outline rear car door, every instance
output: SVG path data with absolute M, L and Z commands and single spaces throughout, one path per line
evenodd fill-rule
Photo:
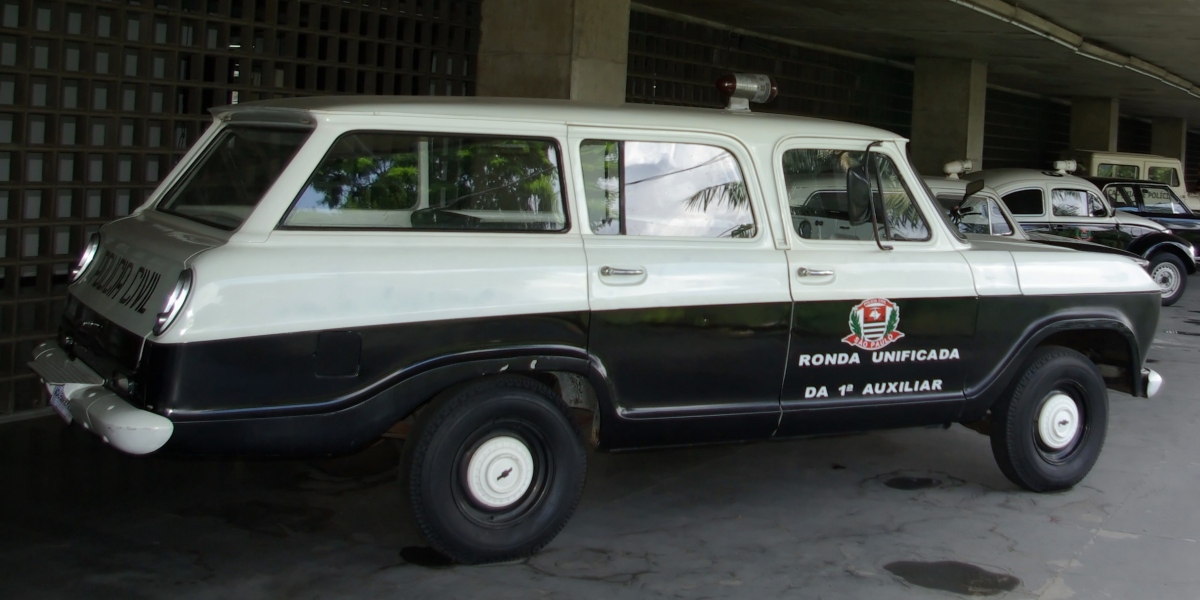
M 766 438 L 778 422 L 778 395 L 786 355 L 791 304 L 786 257 L 774 247 L 752 161 L 742 145 L 726 137 L 668 132 L 620 134 L 612 129 L 572 128 L 568 137 L 576 158 L 578 213 L 582 215 L 591 311 L 589 350 L 615 400 L 618 431 L 605 436 L 614 445 L 642 445 L 650 435 L 656 444 Z
M 875 239 L 871 223 L 855 224 L 849 220 L 846 192 L 846 169 L 867 160 L 866 142 L 852 144 L 828 140 L 795 140 L 778 149 L 774 164 L 791 216 L 791 249 L 787 251 L 794 308 L 788 364 L 781 396 L 782 419 L 777 435 L 782 436 L 952 421 L 961 409 L 965 378 L 972 356 L 970 340 L 975 331 L 977 300 L 971 269 L 946 230 L 936 226 L 940 219 L 900 148 L 889 143 L 869 155 L 879 176 L 873 184 L 877 205 L 887 212 L 880 224 L 883 250 Z

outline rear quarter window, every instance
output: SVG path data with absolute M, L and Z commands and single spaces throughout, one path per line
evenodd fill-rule
M 233 230 L 242 224 L 309 136 L 310 130 L 243 126 L 230 126 L 216 136 L 196 162 L 158 205 L 157 209 L 222 229 Z
M 1001 198 L 1011 213 L 1018 216 L 1025 215 L 1030 216 L 1044 214 L 1043 197 L 1043 191 L 1039 188 L 1031 188 L 1008 193 Z

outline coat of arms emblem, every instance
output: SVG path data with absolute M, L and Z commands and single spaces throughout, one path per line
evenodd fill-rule
M 841 340 L 846 343 L 869 351 L 878 350 L 903 337 L 905 335 L 897 330 L 899 319 L 899 306 L 885 298 L 872 298 L 861 302 L 850 310 L 849 321 L 851 334 Z

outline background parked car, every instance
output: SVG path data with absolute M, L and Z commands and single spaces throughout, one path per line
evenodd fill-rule
M 1107 199 L 1117 211 L 1136 215 L 1153 220 L 1169 228 L 1172 232 L 1193 244 L 1194 252 L 1200 252 L 1200 216 L 1189 209 L 1181 198 L 1167 185 L 1152 181 L 1106 178 L 1087 178 L 1101 188 Z
M 1078 150 L 1064 154 L 1064 158 L 1074 159 L 1083 177 L 1118 178 L 1126 180 L 1147 180 L 1167 185 L 1191 208 L 1200 210 L 1200 195 L 1188 194 L 1182 175 L 1184 171 L 1181 161 L 1176 158 L 1150 154 L 1122 152 L 1107 152 L 1087 150 Z
M 985 170 L 966 174 L 964 178 L 971 181 L 982 179 L 998 193 L 1010 212 L 1027 232 L 1080 239 L 1132 252 L 1150 261 L 1151 275 L 1162 290 L 1163 306 L 1173 305 L 1182 296 L 1186 288 L 1188 274 L 1196 272 L 1195 251 L 1192 244 L 1163 225 L 1137 215 L 1112 209 L 1097 185 L 1068 173 L 1073 167 L 1072 161 L 1055 162 L 1056 170 L 1016 169 Z
M 995 237 L 1039 243 L 1074 250 L 1122 255 L 1139 264 L 1149 272 L 1149 261 L 1136 254 L 1124 250 L 1079 239 L 1026 231 L 1018 224 L 994 190 L 985 185 L 977 190 L 970 189 L 973 182 L 951 177 L 924 177 L 923 180 L 930 189 L 931 194 L 943 209 L 942 216 L 946 218 L 952 229 L 956 229 L 968 239 L 979 241 Z

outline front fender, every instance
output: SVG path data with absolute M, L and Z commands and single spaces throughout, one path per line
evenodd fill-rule
M 1128 249 L 1129 251 L 1148 259 L 1156 253 L 1165 251 L 1175 255 L 1182 260 L 1189 273 L 1196 273 L 1196 262 L 1195 249 L 1190 242 L 1177 235 L 1163 232 L 1156 232 L 1138 238 L 1132 241 Z

